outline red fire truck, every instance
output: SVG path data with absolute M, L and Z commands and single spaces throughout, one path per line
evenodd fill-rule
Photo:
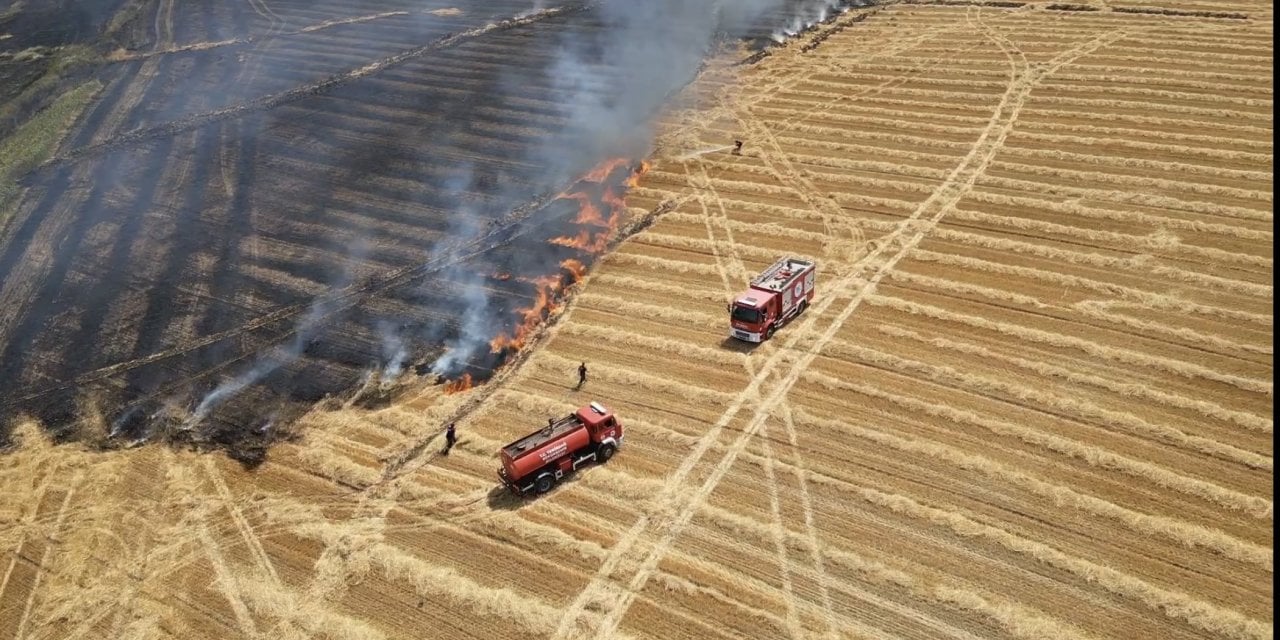
M 816 275 L 816 267 L 813 261 L 792 257 L 783 257 L 751 281 L 749 289 L 740 295 L 729 306 L 732 337 L 749 342 L 761 342 L 770 338 L 778 327 L 802 313 L 813 299 Z
M 596 402 L 591 402 L 568 416 L 552 421 L 545 427 L 503 447 L 500 454 L 502 467 L 497 471 L 502 483 L 517 495 L 546 492 L 566 474 L 591 461 L 606 463 L 623 443 L 623 426 L 609 409 Z

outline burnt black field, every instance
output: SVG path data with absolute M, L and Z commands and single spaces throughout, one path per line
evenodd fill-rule
M 648 150 L 648 123 L 666 95 L 692 78 L 697 59 L 684 71 L 648 58 L 646 47 L 610 52 L 618 19 L 597 5 L 566 3 L 551 15 L 511 23 L 532 9 L 532 2 L 276 1 L 260 14 L 253 3 L 173 2 L 171 13 L 157 14 L 156 3 L 98 3 L 94 11 L 72 11 L 75 24 L 40 37 L 91 43 L 116 11 L 131 11 L 129 59 L 104 62 L 94 73 L 105 87 L 66 136 L 54 160 L 25 178 L 28 189 L 17 214 L 0 230 L 0 417 L 6 434 L 16 418 L 31 415 L 59 438 L 85 437 L 86 415 L 101 415 L 113 443 L 165 438 L 224 447 L 248 463 L 258 462 L 282 425 L 321 398 L 349 395 L 371 371 L 486 379 L 506 356 L 488 351 L 488 339 L 512 329 L 536 292 L 532 279 L 557 272 L 566 258 L 590 264 L 591 254 L 548 241 L 578 231 L 574 201 L 552 198 L 601 161 L 616 156 L 637 160 Z M 714 33 L 715 42 L 747 38 L 759 43 L 795 19 L 798 0 Z M 673 23 L 667 33 L 650 33 L 655 44 L 699 38 Z M 10 17 L 11 24 L 48 23 L 46 13 Z M 351 75 L 352 70 L 393 59 L 372 73 Z M 606 178 L 615 185 L 628 177 L 629 165 Z M 197 50 L 171 50 L 211 41 L 224 44 Z M 359 18 L 347 24 L 311 29 L 326 21 Z M 96 42 L 104 52 L 120 43 Z M 505 25 L 476 34 L 489 22 Z

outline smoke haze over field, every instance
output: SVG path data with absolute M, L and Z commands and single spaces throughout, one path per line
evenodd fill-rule
M 62 162 L 31 177 L 29 195 L 0 242 L 0 392 L 6 395 L 0 421 L 28 412 L 57 430 L 77 419 L 69 408 L 87 387 L 114 430 L 131 439 L 152 431 L 160 404 L 186 407 L 181 426 L 235 431 L 281 403 L 302 405 L 349 390 L 371 369 L 390 379 L 407 370 L 452 376 L 483 373 L 500 363 L 489 342 L 527 319 L 527 302 L 545 293 L 539 279 L 560 273 L 565 262 L 588 266 L 595 253 L 556 240 L 585 233 L 576 202 L 554 197 L 608 157 L 636 161 L 649 153 L 655 117 L 669 97 L 692 79 L 719 41 L 770 33 L 821 14 L 829 0 L 653 1 L 606 0 L 588 5 L 518 0 L 425 7 L 415 0 L 344 3 L 320 0 L 306 12 L 279 7 L 264 16 L 235 4 L 223 15 L 176 3 L 171 20 L 143 14 L 116 33 L 140 56 L 104 66 L 98 75 L 106 88 L 59 151 Z M 205 49 L 182 49 L 200 42 L 230 43 Z M 234 442 L 236 434 L 219 432 L 208 439 Z
M 608 157 L 640 158 L 648 155 L 655 117 L 669 97 L 694 78 L 719 38 L 746 37 L 748 29 L 767 13 L 792 5 L 795 15 L 790 24 L 807 25 L 824 18 L 839 0 L 810 0 L 789 3 L 784 0 L 749 0 L 727 3 L 720 0 L 656 0 L 652 1 L 606 0 L 599 2 L 593 16 L 596 28 L 579 31 L 565 30 L 558 35 L 554 58 L 543 73 L 567 125 L 527 151 L 526 161 L 546 171 L 534 179 L 535 190 L 557 190 L 590 167 Z M 447 352 L 430 368 L 433 373 L 447 376 L 489 342 L 495 328 L 482 278 L 458 274 L 469 283 L 463 295 L 466 319 L 462 332 L 451 339 Z M 506 267 L 517 273 L 543 274 L 555 268 L 555 259 L 534 255 Z M 530 78 L 509 73 L 505 79 L 514 94 L 522 93 Z M 526 192 L 509 194 L 504 200 L 511 207 L 532 194 Z M 537 1 L 533 11 L 541 10 L 545 3 Z

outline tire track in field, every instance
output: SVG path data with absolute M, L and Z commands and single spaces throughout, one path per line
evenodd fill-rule
M 203 546 L 204 551 L 214 570 L 214 582 L 226 598 L 232 610 L 239 630 L 249 638 L 259 638 L 260 634 L 254 623 L 244 596 L 241 592 L 238 581 L 229 568 L 216 540 L 211 536 L 206 522 L 201 522 L 198 527 L 198 534 Z
M 588 605 L 605 611 L 604 620 L 590 635 L 600 639 L 615 633 L 624 616 L 677 537 L 730 468 L 747 443 L 782 402 L 787 392 L 878 284 L 933 229 L 985 171 L 1012 130 L 1020 110 L 1038 81 L 1053 71 L 1127 34 L 1123 28 L 1108 32 L 1062 53 L 1042 68 L 1031 68 L 1022 54 L 1008 40 L 971 15 L 973 11 L 965 11 L 968 22 L 1003 50 L 1009 62 L 1009 84 L 985 127 L 967 155 L 930 196 L 862 261 L 831 285 L 829 295 L 814 307 L 808 319 L 769 359 L 674 473 L 668 477 L 654 510 L 644 514 L 615 545 L 595 575 L 566 610 L 553 638 L 565 638 L 581 635 L 580 620 Z M 748 424 L 698 490 L 686 499 L 679 493 L 685 480 L 718 437 L 780 368 L 783 377 L 757 406 Z M 818 334 L 817 321 L 840 297 L 853 296 L 822 333 Z M 613 577 L 624 562 L 638 566 L 629 580 Z M 803 340 L 809 340 L 802 356 L 788 365 L 782 364 Z M 875 264 L 875 270 L 869 278 L 860 278 L 862 271 Z M 658 539 L 645 546 L 640 538 L 656 535 Z M 893 255 L 881 256 L 894 246 Z
M 24 550 L 32 536 L 31 528 L 42 524 L 41 507 L 49 493 L 49 489 L 59 474 L 61 464 L 55 461 L 34 488 L 29 517 L 21 519 L 18 525 L 23 527 L 23 531 L 12 551 L 12 558 L 0 582 L 0 604 L 1 606 L 9 593 L 11 579 L 19 563 L 25 558 Z M 38 583 L 34 583 L 27 588 L 28 603 L 35 593 Z M 19 623 L 12 638 L 21 638 L 22 624 L 25 620 L 25 616 Z M 65 506 L 54 518 L 55 524 L 65 511 Z M 38 580 L 41 566 L 36 566 Z M 44 441 L 40 446 L 49 446 Z
M 835 634 L 838 627 L 831 599 L 829 580 L 820 552 L 819 542 L 808 485 L 807 475 L 790 415 L 791 409 L 789 405 L 784 405 L 786 433 L 796 462 L 802 512 L 816 577 L 822 599 L 823 612 L 828 634 Z M 736 252 L 737 242 L 734 237 L 730 219 L 723 201 L 710 178 L 704 160 L 698 159 L 701 178 L 705 186 L 714 198 L 730 252 L 729 259 L 739 278 L 745 280 L 750 277 L 743 262 Z M 777 526 L 782 526 L 781 514 L 778 508 L 777 484 L 772 475 L 772 463 L 774 456 L 766 433 L 762 432 L 766 460 L 770 463 L 768 468 L 771 503 Z M 734 295 L 730 281 L 722 265 L 723 256 L 715 247 L 716 238 L 706 206 L 703 202 L 704 219 L 709 239 L 713 242 L 712 249 L 728 296 Z M 787 555 L 784 547 L 779 550 L 785 583 L 788 587 L 788 614 L 795 614 L 794 596 L 790 591 L 790 582 Z M 754 378 L 757 372 L 749 359 L 743 359 L 743 365 L 748 375 Z M 828 234 L 834 235 L 828 216 L 824 212 L 818 211 L 823 217 Z M 782 178 L 775 170 L 775 176 Z
M 75 491 L 84 478 L 84 472 L 80 471 L 75 474 L 65 491 L 58 511 L 58 515 L 51 530 L 47 535 L 41 557 L 35 569 L 36 573 L 28 590 L 28 595 L 13 638 L 19 639 L 23 638 L 25 629 L 30 619 L 44 575 L 49 572 L 50 557 L 54 550 L 56 537 L 62 528 Z M 18 555 L 15 551 L 15 562 Z M 50 481 L 54 474 L 50 473 Z
M 259 570 L 267 576 L 273 584 L 280 585 L 281 581 L 269 555 L 265 550 L 258 535 L 237 506 L 236 502 L 215 462 L 211 459 L 206 458 L 204 462 L 207 475 L 216 492 L 221 499 L 230 517 L 249 550 Z
M 252 36 L 214 41 L 206 41 L 143 52 L 132 52 L 109 57 L 110 61 L 131 61 L 186 52 L 206 51 L 217 48 L 241 46 L 273 38 L 303 35 L 335 27 L 401 17 L 410 15 L 409 11 L 388 11 L 379 13 L 346 18 L 338 18 L 327 20 L 289 31 L 278 31 L 272 35 Z
M 793 638 L 800 638 L 804 635 L 792 582 L 789 556 L 785 544 L 786 532 L 780 507 L 779 492 L 773 466 L 775 457 L 766 431 L 762 431 L 762 440 L 775 538 L 787 611 L 786 624 Z M 800 486 L 805 525 L 817 575 L 816 580 L 822 595 L 823 617 L 829 634 L 834 633 L 838 626 L 830 598 L 829 581 L 820 557 L 817 536 L 806 479 L 802 470 L 797 476 Z M 749 275 L 736 249 L 737 245 L 723 200 L 711 181 L 704 162 L 699 158 L 699 172 L 706 189 L 714 197 L 723 229 L 727 239 L 728 258 L 739 279 L 748 279 Z M 705 225 L 726 295 L 731 297 L 736 293 L 724 265 L 725 257 L 716 247 L 717 240 L 705 201 L 700 201 Z M 743 359 L 742 364 L 748 375 L 754 377 L 756 372 L 749 359 Z M 793 432 L 790 438 L 793 449 L 793 457 L 801 461 Z M 700 188 L 690 180 L 690 187 Z
M 943 62 L 941 56 L 918 61 L 904 72 L 877 85 L 864 88 L 851 94 L 836 93 L 833 97 L 815 103 L 810 107 L 801 111 L 783 121 L 778 128 L 783 133 L 790 131 L 798 124 L 808 120 L 817 112 L 830 109 L 835 102 L 854 102 L 866 96 L 873 96 L 908 82 L 912 74 Z M 892 58 L 933 38 L 945 35 L 957 29 L 947 26 L 938 26 L 915 38 L 909 46 L 893 45 L 869 59 L 881 57 Z M 976 44 L 953 54 L 957 57 L 973 50 Z M 756 100 L 750 107 L 754 107 L 765 100 Z

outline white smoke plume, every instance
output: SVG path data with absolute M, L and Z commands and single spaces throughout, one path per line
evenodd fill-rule
M 592 27 L 564 29 L 555 45 L 555 54 L 543 80 L 555 90 L 544 94 L 556 101 L 566 122 L 565 127 L 525 153 L 524 163 L 543 169 L 528 182 L 556 191 L 604 159 L 621 156 L 637 160 L 648 154 L 654 137 L 653 127 L 660 111 L 672 95 L 693 79 L 721 39 L 744 37 L 765 17 L 790 15 L 794 31 L 827 18 L 842 0 L 601 0 L 591 11 Z M 459 296 L 461 328 L 447 340 L 445 353 L 430 365 L 432 374 L 453 376 L 470 358 L 487 350 L 503 318 L 492 318 L 490 294 L 483 277 L 457 269 L 446 276 L 466 287 Z M 510 272 L 539 276 L 556 270 L 560 258 L 552 251 L 511 257 Z M 527 85 L 538 80 L 513 72 L 505 78 L 508 91 L 517 96 L 528 92 Z M 522 192 L 503 192 L 499 200 L 522 201 L 529 197 L 527 181 Z M 543 8 L 544 2 L 536 0 L 532 12 Z
M 378 334 L 381 340 L 382 357 L 385 364 L 381 373 L 381 380 L 384 382 L 396 379 L 404 370 L 405 363 L 409 355 L 408 346 L 398 326 L 385 320 L 379 320 L 378 325 Z
M 347 264 L 337 282 L 313 302 L 298 323 L 289 342 L 278 346 L 255 361 L 249 369 L 230 379 L 223 382 L 203 397 L 195 409 L 181 427 L 185 430 L 193 429 L 209 416 L 214 409 L 248 387 L 259 382 L 279 369 L 297 360 L 321 326 L 324 320 L 339 307 L 339 301 L 330 294 L 352 285 L 356 275 L 350 265 L 359 263 L 368 251 L 368 244 L 358 240 L 352 247 Z
M 432 364 L 431 373 L 438 375 L 444 375 L 454 370 L 487 347 L 493 332 L 492 321 L 489 313 L 490 299 L 483 277 L 472 275 L 468 280 L 463 282 L 464 287 L 461 295 L 462 311 L 460 318 L 462 325 L 459 334 L 447 343 L 445 353 Z
M 848 0 L 811 0 L 799 5 L 798 10 L 783 27 L 774 30 L 770 37 L 775 43 L 780 43 L 826 21 L 836 15 L 841 14 L 862 3 Z

